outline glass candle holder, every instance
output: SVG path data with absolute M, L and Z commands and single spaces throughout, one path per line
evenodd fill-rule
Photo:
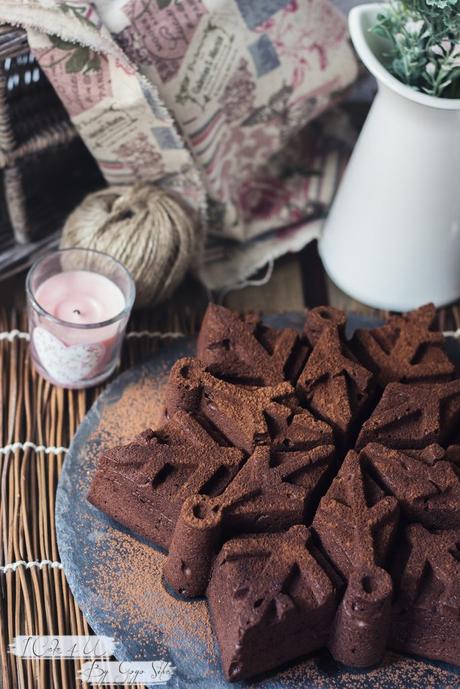
M 121 263 L 110 256 L 101 252 L 83 249 L 66 249 L 49 254 L 38 260 L 29 271 L 26 282 L 29 323 L 31 357 L 36 370 L 51 383 L 65 388 L 80 389 L 97 385 L 109 377 L 118 365 L 124 335 L 135 297 L 135 285 L 131 274 Z

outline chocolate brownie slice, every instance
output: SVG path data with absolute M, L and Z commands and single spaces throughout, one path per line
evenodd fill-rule
M 395 497 L 388 496 L 369 471 L 365 455 L 350 451 L 347 455 L 337 475 L 328 491 L 321 500 L 313 522 L 313 528 L 319 536 L 323 548 L 334 565 L 344 578 L 348 579 L 359 561 L 384 568 L 399 520 L 399 507 Z
M 318 502 L 336 470 L 335 448 L 331 444 L 311 450 L 290 452 L 271 450 L 267 447 L 258 447 L 221 494 L 215 497 L 196 495 L 188 498 L 184 503 L 174 533 L 164 571 L 166 579 L 174 589 L 183 595 L 196 596 L 205 592 L 213 557 L 222 541 L 243 533 L 272 532 L 286 530 L 291 526 L 311 519 Z
M 428 527 L 441 529 L 460 528 L 460 477 L 457 466 L 449 460 L 449 453 L 438 445 L 432 445 L 422 450 L 410 450 L 402 451 L 389 449 L 379 444 L 373 443 L 367 445 L 359 455 L 374 479 L 387 493 L 395 496 L 406 518 L 412 521 L 417 521 Z
M 336 323 L 324 327 L 298 380 L 296 390 L 302 402 L 312 413 L 332 426 L 338 441 L 343 447 L 350 443 L 359 423 L 371 403 L 374 391 L 373 374 L 356 361 L 347 349 Z
M 429 304 L 409 313 L 392 317 L 381 327 L 368 330 L 360 329 L 355 332 L 352 342 L 353 349 L 367 368 L 374 372 L 379 384 L 383 387 L 391 382 L 428 383 L 447 381 L 453 377 L 454 367 L 445 350 L 443 333 L 435 330 L 436 310 L 434 304 Z
M 289 445 L 294 449 L 302 449 L 328 443 L 332 440 L 330 427 L 306 411 L 299 408 L 298 401 L 292 386 L 286 382 L 271 386 L 260 387 L 236 385 L 217 378 L 210 373 L 202 362 L 191 358 L 180 359 L 172 368 L 165 393 L 165 407 L 167 416 L 181 408 L 199 415 L 222 436 L 232 444 L 250 453 L 259 445 Z
M 138 534 L 165 548 L 169 546 L 182 505 L 188 496 L 198 494 L 213 497 L 222 492 L 240 468 L 244 458 L 243 453 L 235 448 L 220 446 L 192 416 L 179 410 L 172 420 L 157 432 L 147 430 L 131 443 L 105 451 L 101 455 L 96 473 L 92 481 L 88 497 L 89 501 L 108 515 Z
M 312 346 L 316 345 L 324 330 L 332 326 L 336 327 L 343 342 L 345 335 L 345 329 L 347 317 L 344 311 L 338 309 L 330 306 L 319 306 L 308 310 L 304 327 L 304 332 L 307 339 Z
M 324 646 L 327 640 L 331 623 L 335 613 L 341 582 L 322 554 L 315 545 L 307 528 L 303 526 L 294 526 L 285 533 L 246 537 L 226 542 L 216 560 L 207 592 L 213 626 L 221 651 L 222 666 L 226 677 L 232 681 L 244 679 L 269 670 Z
M 392 383 L 386 387 L 381 399 L 370 418 L 363 426 L 356 443 L 357 447 L 361 448 L 371 442 L 377 442 L 396 449 L 418 449 L 434 443 L 445 445 L 449 442 L 460 420 L 460 379 L 442 384 L 417 384 L 412 385 Z
M 248 383 L 255 385 L 275 385 L 286 380 L 295 381 L 308 356 L 309 348 L 305 340 L 293 329 L 278 330 L 264 326 L 258 316 L 251 314 L 242 317 L 227 308 L 213 304 L 209 304 L 202 323 L 197 344 L 197 357 L 206 364 L 207 370 L 217 376 L 233 382 Z
M 391 632 L 389 639 L 391 647 L 397 650 L 459 665 L 460 661 L 460 529 L 433 532 L 429 531 L 419 524 L 414 524 L 407 527 L 404 539 L 400 545 L 393 567 L 393 575 L 396 591 Z
M 344 596 L 339 605 L 331 629 L 328 647 L 334 658 L 347 666 L 366 668 L 376 665 L 381 662 L 385 652 L 391 624 L 391 603 L 393 591 L 392 579 L 384 569 L 373 564 L 358 563 L 350 574 Z
M 319 537 L 321 545 L 331 561 L 347 582 L 347 590 L 338 610 L 332 627 L 329 648 L 335 659 L 352 666 L 365 667 L 379 663 L 384 654 L 391 621 L 392 581 L 384 568 L 395 536 L 399 518 L 398 500 L 391 496 L 387 496 L 368 471 L 362 454 L 350 451 L 327 493 L 321 501 L 313 522 L 313 529 Z

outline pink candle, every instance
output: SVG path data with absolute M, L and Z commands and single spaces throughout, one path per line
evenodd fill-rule
M 95 324 L 110 320 L 124 310 L 126 302 L 122 292 L 116 284 L 103 275 L 93 272 L 81 270 L 58 273 L 43 282 L 36 291 L 35 298 L 38 304 L 50 314 L 61 321 L 79 325 Z M 100 342 L 106 340 L 116 332 L 117 328 L 116 323 L 102 328 L 84 330 L 69 328 L 62 334 L 62 339 L 67 344 L 87 342 Z
M 32 358 L 35 366 L 42 375 L 55 384 L 72 388 L 80 388 L 98 384 L 112 373 L 118 363 L 123 336 L 135 294 L 134 284 L 130 275 L 122 265 L 107 255 L 78 248 L 54 253 L 40 260 L 31 270 L 27 279 L 27 287 Z

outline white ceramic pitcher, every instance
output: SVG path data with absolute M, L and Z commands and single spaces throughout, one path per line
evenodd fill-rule
M 351 38 L 362 61 L 378 81 L 378 92 L 338 192 L 320 240 L 320 253 L 327 272 L 333 281 L 344 291 L 356 299 L 374 307 L 399 311 L 411 309 L 430 301 L 439 306 L 460 298 L 460 99 L 441 99 L 422 94 L 401 83 L 386 71 L 378 58 L 383 41 L 369 31 L 382 4 L 368 4 L 353 8 L 349 16 Z

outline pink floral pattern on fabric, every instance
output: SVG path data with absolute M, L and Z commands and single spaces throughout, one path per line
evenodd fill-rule
M 253 107 L 256 89 L 256 83 L 249 69 L 248 62 L 245 58 L 241 58 L 237 69 L 229 80 L 223 92 L 218 101 L 225 113 L 227 121 L 232 122 L 240 119 Z
M 243 218 L 247 221 L 252 218 L 267 219 L 279 214 L 280 210 L 289 202 L 289 195 L 288 191 L 280 181 L 276 178 L 259 177 L 248 181 L 242 184 L 238 190 L 238 205 L 242 212 Z
M 256 232 L 265 232 L 277 229 L 283 233 L 278 235 L 285 237 L 295 230 L 299 223 L 305 222 L 305 218 L 316 219 L 323 216 L 325 209 L 321 201 L 321 170 L 328 153 L 322 125 L 318 124 L 311 129 L 307 129 L 300 135 L 289 140 L 280 152 L 259 167 L 258 172 L 244 181 L 236 180 L 232 193 L 232 199 L 242 220 Z M 337 144 L 333 142 L 328 143 L 332 146 Z
M 131 22 L 129 26 L 117 34 L 117 39 L 131 59 L 137 64 L 145 64 L 154 65 L 162 81 L 167 82 L 173 78 L 178 72 L 200 20 L 207 11 L 201 0 L 129 0 L 122 9 Z
M 250 128 L 238 127 L 229 131 L 225 141 L 221 145 L 218 155 L 215 157 L 213 166 L 208 171 L 208 175 L 211 181 L 219 185 L 221 180 L 225 180 L 225 187 L 221 184 L 221 201 L 230 200 L 235 192 L 234 186 L 251 177 L 253 170 L 263 164 L 266 160 L 266 151 L 271 150 L 277 138 L 277 132 L 275 127 L 266 126 L 262 128 Z
M 217 85 L 207 90 L 208 101 L 181 100 L 184 110 L 177 114 L 196 159 L 202 167 L 210 196 L 220 203 L 233 203 L 238 214 L 240 193 L 236 185 L 258 177 L 261 167 L 289 141 L 308 122 L 328 107 L 348 82 L 339 58 L 349 56 L 346 41 L 346 24 L 343 17 L 328 0 L 272 0 L 264 5 L 251 4 L 242 0 L 236 4 L 252 35 L 247 39 L 246 56 L 232 63 L 231 30 L 216 15 L 212 17 L 212 36 L 205 45 L 200 42 L 191 62 L 188 92 L 193 92 L 189 85 L 209 84 L 205 73 L 201 82 L 193 76 L 202 74 L 212 47 L 215 58 L 212 64 L 215 71 L 226 76 L 222 88 L 213 102 L 213 92 L 218 90 Z M 240 220 L 247 226 L 254 223 L 245 211 Z M 217 37 L 226 49 L 218 50 Z M 301 187 L 295 185 L 296 196 Z M 283 178 L 279 172 L 280 186 Z
M 162 154 L 152 148 L 148 138 L 145 134 L 139 133 L 136 137 L 120 145 L 115 151 L 123 160 L 126 167 L 130 168 L 135 179 L 159 179 L 164 172 L 164 167 Z
M 300 23 L 296 15 L 298 8 L 298 1 L 294 0 L 278 15 L 259 27 L 259 31 L 267 32 L 281 59 L 292 65 L 293 70 L 291 83 L 294 89 L 300 88 L 307 80 L 312 71 L 317 70 L 324 71 L 330 64 L 330 52 L 344 42 L 346 35 L 346 26 L 337 10 L 328 2 L 324 0 L 318 0 L 309 3 L 308 17 Z

